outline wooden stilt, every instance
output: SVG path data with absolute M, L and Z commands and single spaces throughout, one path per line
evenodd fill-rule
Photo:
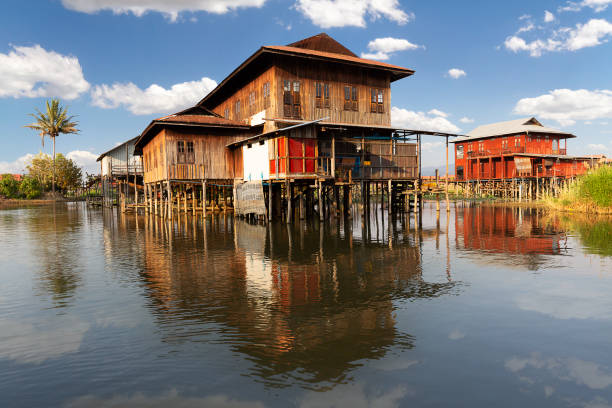
M 324 220 L 323 201 L 323 191 L 322 184 L 321 180 L 318 180 L 318 204 L 319 216 L 319 220 L 322 221 Z

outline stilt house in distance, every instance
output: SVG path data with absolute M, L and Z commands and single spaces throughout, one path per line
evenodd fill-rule
M 391 126 L 391 83 L 415 73 L 409 69 L 359 57 L 326 34 L 320 34 L 285 46 L 263 46 L 247 59 L 194 107 L 153 121 L 144 131 L 136 143 L 136 153 L 143 156 L 145 184 L 155 189 L 162 188 L 172 196 L 174 185 L 189 185 L 188 189 L 203 187 L 205 201 L 209 191 L 207 185 L 226 188 L 250 181 L 258 181 L 267 188 L 269 200 L 268 212 L 277 198 L 280 206 L 281 189 L 291 206 L 295 187 L 301 200 L 308 196 L 313 185 L 336 188 L 338 183 L 366 182 L 393 183 L 397 186 L 412 186 L 420 176 L 415 132 L 395 129 Z
M 455 173 L 457 181 L 494 180 L 501 180 L 521 178 L 569 178 L 582 174 L 588 170 L 588 159 L 584 157 L 567 156 L 567 139 L 577 137 L 572 134 L 544 126 L 534 117 L 484 125 L 476 128 L 465 137 L 455 139 Z

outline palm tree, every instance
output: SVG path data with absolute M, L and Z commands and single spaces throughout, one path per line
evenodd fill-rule
M 56 155 L 55 150 L 55 139 L 61 134 L 75 134 L 80 131 L 76 127 L 79 123 L 74 120 L 74 116 L 69 116 L 66 108 L 60 105 L 60 101 L 56 97 L 46 101 L 46 112 L 44 113 L 37 109 L 35 114 L 30 114 L 36 121 L 24 127 L 38 131 L 41 138 L 42 145 L 44 148 L 44 137 L 49 136 L 53 142 L 53 166 L 52 189 L 53 194 L 55 197 L 55 179 L 56 175 L 55 162 Z

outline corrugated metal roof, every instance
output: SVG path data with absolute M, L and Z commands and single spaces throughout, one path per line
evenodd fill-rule
M 489 137 L 527 133 L 537 133 L 563 135 L 568 138 L 575 138 L 573 134 L 556 129 L 543 126 L 536 118 L 533 117 L 529 118 L 524 118 L 508 121 L 494 123 L 480 126 L 468 133 L 466 137 L 460 138 L 453 141 L 455 143 L 470 140 L 475 140 Z
M 328 117 L 324 118 L 318 119 L 311 121 L 296 124 L 283 128 L 278 129 L 268 132 L 246 138 L 226 145 L 226 147 L 238 146 L 246 142 L 253 141 L 274 134 L 282 133 L 290 130 L 310 125 L 318 123 L 329 118 Z

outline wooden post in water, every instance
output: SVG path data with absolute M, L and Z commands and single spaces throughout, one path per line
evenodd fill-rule
M 292 206 L 293 194 L 293 187 L 290 181 L 288 180 L 287 179 L 285 183 L 286 187 L 287 211 L 287 215 L 286 220 L 287 224 L 290 224 L 292 221 L 292 216 L 293 210 Z
M 323 191 L 321 179 L 317 181 L 318 187 L 318 204 L 319 216 L 319 220 L 322 221 L 324 220 L 323 201 Z
M 446 209 L 447 212 L 450 212 L 450 206 L 448 189 L 449 185 L 449 138 L 450 137 L 446 136 L 446 165 L 445 186 Z
M 267 219 L 270 223 L 273 219 L 274 214 L 273 209 L 273 198 L 274 192 L 272 180 L 271 178 L 268 183 L 268 206 Z
M 167 180 L 167 196 L 168 194 L 167 201 L 167 207 L 168 211 L 167 216 L 170 219 L 172 219 L 172 201 L 173 203 L 171 184 L 169 180 Z
M 388 213 L 391 215 L 393 211 L 393 202 L 392 185 L 392 181 L 390 178 L 388 181 Z
M 304 220 L 306 215 L 305 212 L 306 206 L 305 204 L 306 190 L 300 187 L 299 192 L 299 204 L 300 220 Z

